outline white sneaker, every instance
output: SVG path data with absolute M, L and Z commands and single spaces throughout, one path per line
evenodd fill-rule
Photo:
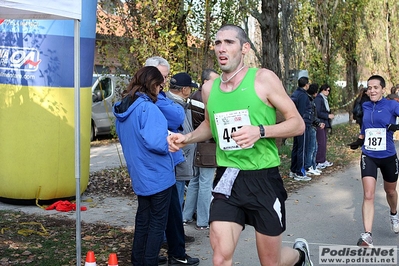
M 323 164 L 325 163 L 318 163 L 316 167 L 316 169 L 323 169 L 327 167 Z
M 309 247 L 308 243 L 305 239 L 301 238 L 296 238 L 295 241 L 293 248 L 299 250 L 300 250 L 304 253 L 305 257 L 304 256 L 304 261 L 302 264 L 302 266 L 313 266 L 313 262 L 311 261 Z
M 370 232 L 364 232 L 366 233 L 361 233 L 361 237 L 359 239 L 357 243 L 357 246 L 372 247 L 373 247 L 373 242 L 372 237 Z
M 395 234 L 398 234 L 399 232 L 399 218 L 398 213 L 395 215 L 390 215 L 391 228 L 394 233 L 395 231 Z
M 308 175 L 301 175 L 303 176 L 295 174 L 294 179 L 297 181 L 309 181 L 313 178 L 306 176 Z
M 289 173 L 289 177 L 292 178 L 296 177 L 295 176 L 295 173 L 294 173 L 290 171 Z
M 310 167 L 307 171 L 308 174 L 315 175 L 320 175 L 320 172 L 319 172 L 315 170 L 311 167 L 311 169 Z
M 320 173 L 318 174 L 322 174 L 322 171 L 321 170 L 314 167 L 315 168 L 312 168 L 314 171 Z
M 333 165 L 333 163 L 326 160 L 323 164 L 325 167 L 329 167 Z

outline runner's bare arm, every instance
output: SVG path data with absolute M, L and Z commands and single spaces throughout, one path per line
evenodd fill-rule
M 270 106 L 274 107 L 281 112 L 285 119 L 284 121 L 275 125 L 265 126 L 265 132 L 266 136 L 271 138 L 280 137 L 284 138 L 296 136 L 303 134 L 305 127 L 304 121 L 298 112 L 293 102 L 287 94 L 280 80 L 274 72 L 266 69 L 259 69 L 256 77 L 255 86 L 256 92 L 263 101 Z

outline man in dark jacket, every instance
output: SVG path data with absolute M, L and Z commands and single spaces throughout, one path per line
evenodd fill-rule
M 299 113 L 302 117 L 305 123 L 306 128 L 304 134 L 297 136 L 293 138 L 293 146 L 292 150 L 291 157 L 290 178 L 291 177 L 298 181 L 309 181 L 312 179 L 306 175 L 305 165 L 305 159 L 306 149 L 305 145 L 306 135 L 309 130 L 311 130 L 313 118 L 312 115 L 312 109 L 311 102 L 308 95 L 307 91 L 309 87 L 309 81 L 308 77 L 302 77 L 298 79 L 298 88 L 292 93 L 291 97 Z
M 319 175 L 323 172 L 315 167 L 318 165 L 316 164 L 317 146 L 316 132 L 318 127 L 324 128 L 325 124 L 320 121 L 317 116 L 316 105 L 315 107 L 314 99 L 317 95 L 318 90 L 319 86 L 315 83 L 312 83 L 307 91 L 309 98 L 311 102 L 312 110 L 312 126 L 309 134 L 306 134 L 306 140 L 305 147 L 306 145 L 305 167 L 307 174 L 315 175 Z

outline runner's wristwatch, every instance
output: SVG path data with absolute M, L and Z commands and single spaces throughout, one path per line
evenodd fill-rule
M 258 125 L 260 130 L 260 138 L 266 138 L 264 126 L 263 128 L 263 125 Z

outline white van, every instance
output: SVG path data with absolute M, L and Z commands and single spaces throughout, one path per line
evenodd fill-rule
M 90 138 L 92 142 L 97 136 L 104 135 L 111 135 L 114 125 L 114 120 L 115 118 L 112 111 L 113 104 L 120 98 L 120 94 L 121 92 L 127 84 L 128 80 L 128 77 L 120 77 L 113 75 L 107 75 L 93 74 L 92 97 L 92 104 L 91 127 L 91 133 Z

